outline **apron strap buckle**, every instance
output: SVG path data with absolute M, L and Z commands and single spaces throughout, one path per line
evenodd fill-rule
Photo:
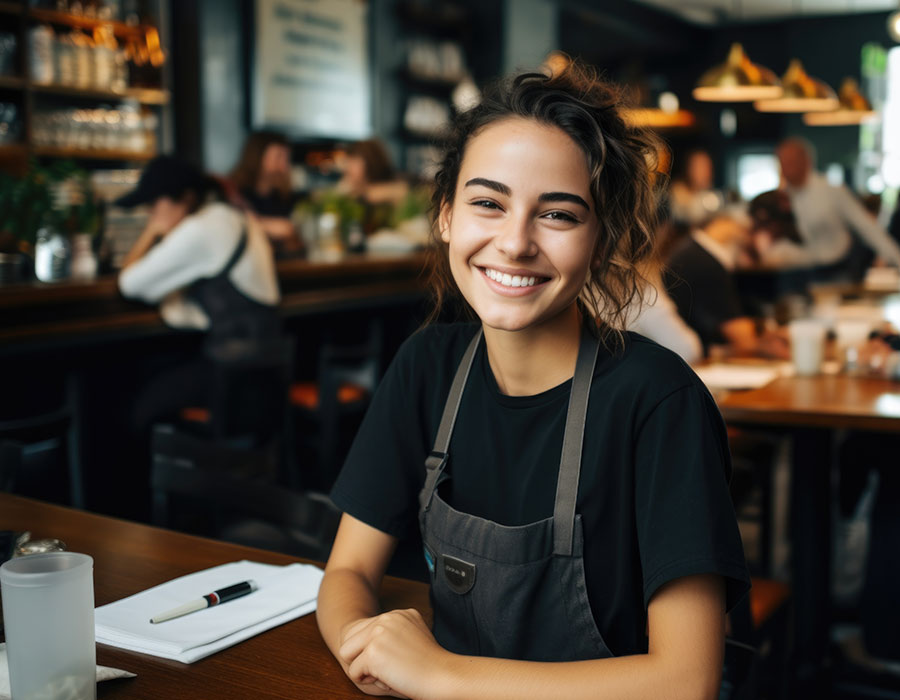
M 435 451 L 431 451 L 425 461 L 425 463 L 427 470 L 431 471 L 435 470 L 442 471 L 446 464 L 449 455 L 446 453 Z

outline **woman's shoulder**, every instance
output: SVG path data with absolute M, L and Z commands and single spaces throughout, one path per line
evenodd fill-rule
M 653 394 L 665 395 L 682 388 L 693 387 L 706 391 L 705 387 L 692 369 L 679 355 L 648 338 L 635 332 L 624 332 L 624 347 L 615 353 L 612 365 L 615 369 L 610 374 L 616 376 L 618 382 L 634 390 L 645 388 Z

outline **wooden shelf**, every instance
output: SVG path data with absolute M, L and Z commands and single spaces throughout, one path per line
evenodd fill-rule
M 0 14 L 6 14 L 19 15 L 23 12 L 24 7 L 23 3 L 10 2 L 6 2 L 0 1 Z
M 27 148 L 24 144 L 15 142 L 13 143 L 0 143 L 0 160 L 13 159 L 23 157 L 27 154 Z
M 164 105 L 168 103 L 170 98 L 169 92 L 161 89 L 141 88 L 128 88 L 121 92 L 115 91 L 50 84 L 51 85 L 32 84 L 31 89 L 36 92 L 72 97 L 113 100 L 134 99 L 142 104 L 151 105 Z
M 112 26 L 114 34 L 118 36 L 142 36 L 146 31 L 149 25 L 131 25 L 118 21 L 108 20 L 72 15 L 67 13 L 37 8 L 28 9 L 28 17 L 41 22 L 86 29 L 93 29 L 100 26 Z
M 32 149 L 33 154 L 37 156 L 61 158 L 103 160 L 140 161 L 148 161 L 156 156 L 156 152 L 136 152 L 120 150 L 107 150 L 85 149 L 66 148 L 43 146 L 37 146 Z
M 0 88 L 9 89 L 24 89 L 25 85 L 25 80 L 18 76 L 0 75 Z

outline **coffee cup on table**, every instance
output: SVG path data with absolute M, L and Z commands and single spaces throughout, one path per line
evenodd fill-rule
M 825 323 L 816 319 L 798 319 L 790 321 L 788 326 L 791 343 L 791 354 L 794 367 L 797 374 L 803 376 L 811 376 L 819 373 L 823 362 L 826 333 L 827 328 Z
M 0 581 L 11 694 L 13 698 L 42 698 L 96 700 L 96 651 L 94 625 L 93 563 L 91 556 L 69 552 L 49 552 L 10 559 L 0 567 Z

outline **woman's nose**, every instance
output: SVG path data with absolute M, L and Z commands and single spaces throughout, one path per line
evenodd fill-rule
M 495 247 L 511 259 L 515 259 L 534 256 L 537 251 L 537 246 L 533 236 L 533 232 L 530 220 L 524 217 L 510 217 L 495 238 Z

